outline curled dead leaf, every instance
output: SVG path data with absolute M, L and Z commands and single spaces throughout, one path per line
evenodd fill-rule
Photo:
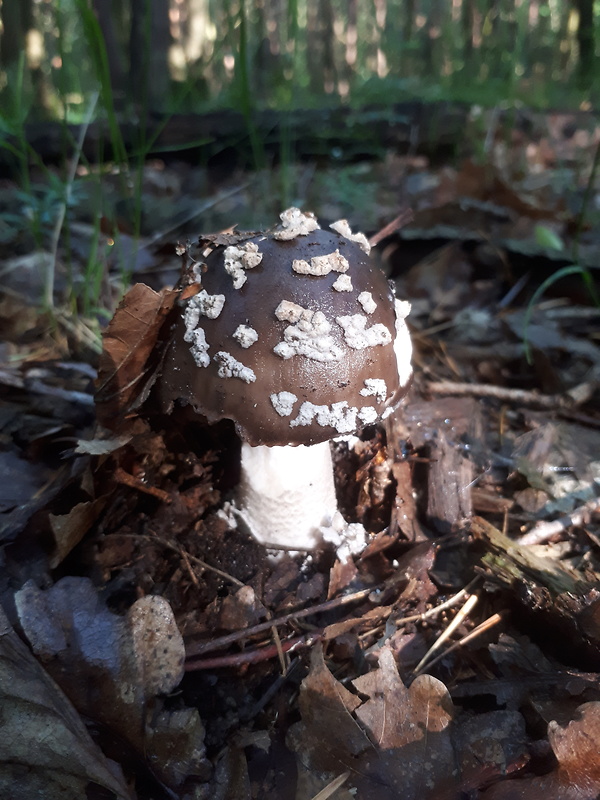
M 157 343 L 160 329 L 175 301 L 177 294 L 176 290 L 164 289 L 158 293 L 144 284 L 136 284 L 126 294 L 119 305 L 103 336 L 103 351 L 100 361 L 96 386 L 96 403 L 98 418 L 105 426 L 113 430 L 118 428 L 119 422 L 149 379 L 148 362 Z

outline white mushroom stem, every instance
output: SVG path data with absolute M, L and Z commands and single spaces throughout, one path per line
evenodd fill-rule
M 411 362 L 412 352 L 412 344 L 409 331 L 406 322 L 406 318 L 410 312 L 410 302 L 395 300 L 395 321 L 396 335 L 393 344 L 397 364 L 400 386 L 405 387 L 411 379 L 413 370 Z
M 242 443 L 241 466 L 241 478 L 237 495 L 239 513 L 256 539 L 268 546 L 300 550 L 312 550 L 324 539 L 319 528 L 330 526 L 337 509 L 337 503 L 333 475 L 333 466 L 329 441 L 309 446 L 252 446 Z

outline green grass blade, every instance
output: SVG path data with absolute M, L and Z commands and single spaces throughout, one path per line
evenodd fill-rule
M 528 364 L 532 364 L 532 357 L 531 348 L 528 339 L 528 330 L 535 305 L 550 287 L 563 278 L 573 275 L 581 275 L 593 299 L 597 302 L 596 294 L 591 274 L 587 269 L 578 265 L 569 265 L 558 270 L 546 279 L 535 291 L 529 303 L 525 313 L 523 324 L 523 335 L 524 353 Z

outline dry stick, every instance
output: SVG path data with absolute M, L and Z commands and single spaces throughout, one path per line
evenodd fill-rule
M 227 667 L 238 667 L 242 665 L 255 664 L 278 657 L 282 660 L 286 654 L 292 653 L 301 647 L 310 647 L 321 639 L 321 632 L 313 633 L 308 634 L 291 639 L 283 643 L 267 645 L 252 650 L 220 656 L 186 660 L 184 668 L 187 671 L 194 671 Z
M 426 663 L 430 661 L 432 654 L 436 653 L 457 628 L 467 617 L 478 601 L 478 596 L 474 594 L 469 596 L 463 606 L 458 612 L 454 618 L 433 644 L 420 661 L 414 670 L 415 674 L 419 672 Z
M 516 542 L 520 545 L 531 545 L 542 544 L 555 535 L 564 531 L 571 526 L 578 526 L 588 523 L 592 513 L 600 510 L 600 497 L 595 497 L 569 514 L 553 521 L 546 521 L 538 523 L 527 533 L 517 539 Z
M 280 664 L 282 674 L 285 674 L 289 665 L 289 660 L 286 656 L 280 636 L 276 626 L 271 626 L 271 632 L 276 649 Z
M 65 197 L 59 209 L 51 240 L 51 261 L 46 272 L 45 295 L 45 304 L 48 309 L 54 308 L 54 289 L 57 253 L 60 236 L 66 213 L 67 207 L 71 197 L 72 188 L 86 135 L 99 97 L 99 92 L 97 91 L 91 95 L 88 111 L 79 131 L 79 135 L 73 155 L 70 162 L 65 185 Z
M 238 641 L 266 631 L 276 626 L 281 626 L 291 621 L 309 616 L 336 608 L 364 598 L 379 587 L 372 587 L 355 593 L 330 600 L 318 605 L 292 612 L 282 617 L 264 622 L 205 642 L 187 644 L 186 653 L 188 658 L 225 647 Z
M 170 549 L 179 554 L 182 558 L 185 556 L 192 562 L 196 564 L 205 570 L 212 572 L 216 574 L 225 580 L 234 584 L 241 588 L 245 585 L 242 581 L 229 574 L 224 571 L 209 564 L 203 560 L 189 553 L 181 547 L 161 538 L 157 536 L 153 537 L 152 536 L 148 538 L 153 538 L 168 549 Z
M 504 613 L 502 612 L 493 615 L 476 627 L 468 634 L 452 645 L 446 650 L 438 655 L 426 664 L 428 670 L 433 665 L 448 655 L 455 650 L 464 645 L 473 639 L 486 632 L 504 619 Z M 417 674 L 417 668 L 414 672 L 415 677 Z
M 128 473 L 122 467 L 116 467 L 113 477 L 116 481 L 129 487 L 150 495 L 155 497 L 165 503 L 170 504 L 172 499 L 168 492 L 153 486 L 146 484 L 140 479 Z
M 404 209 L 398 216 L 385 226 L 377 233 L 372 236 L 369 240 L 370 247 L 375 247 L 381 240 L 390 235 L 413 220 L 413 213 L 411 209 Z
M 194 571 L 190 562 L 189 555 L 186 551 L 181 551 L 181 557 L 183 562 L 190 577 L 190 578 L 197 589 L 200 587 L 200 583 Z
M 395 619 L 393 621 L 396 629 L 409 623 L 423 621 L 435 616 L 442 611 L 456 605 L 470 595 L 473 586 L 481 580 L 476 576 L 469 584 L 447 600 L 425 612 Z M 378 629 L 376 628 L 359 635 L 359 641 L 371 635 Z
M 573 399 L 568 395 L 541 395 L 535 391 L 531 391 L 515 389 L 493 385 L 464 383 L 448 381 L 439 381 L 426 384 L 426 389 L 433 394 L 451 395 L 463 395 L 479 397 L 491 397 L 502 401 L 546 408 L 569 407 L 573 405 Z
M 346 781 L 350 775 L 350 771 L 346 771 L 333 780 L 313 797 L 312 800 L 328 800 Z
M 290 680 L 301 665 L 300 657 L 294 654 L 294 658 L 290 660 L 290 664 L 285 674 L 279 674 L 253 706 L 244 715 L 243 721 L 246 723 L 257 717 L 279 691 L 286 681 Z
M 49 385 L 38 379 L 30 379 L 26 377 L 22 384 L 26 389 L 32 393 L 51 397 L 55 397 L 75 404 L 87 406 L 94 406 L 94 397 L 90 394 L 73 390 L 68 390 L 61 387 Z
M 191 671 L 218 668 L 260 662 L 279 656 L 281 662 L 284 653 L 290 653 L 302 646 L 308 647 L 323 638 L 326 628 L 282 643 L 276 639 L 274 644 L 257 648 L 249 651 L 203 659 L 194 659 L 193 656 L 199 654 L 190 652 L 192 647 L 188 647 L 187 655 L 188 659 L 185 669 Z M 276 633 L 276 625 L 280 625 L 290 620 L 329 609 L 333 604 L 340 605 L 339 601 L 355 599 L 373 590 L 363 590 L 363 591 L 294 613 L 290 614 L 283 618 L 260 624 L 252 628 L 224 636 L 219 639 L 206 643 L 208 651 L 214 645 L 221 646 L 224 640 L 231 644 L 233 636 L 236 640 L 270 628 L 272 632 Z M 464 597 L 470 597 L 469 592 L 473 585 L 480 581 L 476 577 L 463 589 L 440 605 L 423 613 L 395 620 L 396 626 L 414 621 L 420 621 L 433 616 L 443 610 L 457 604 Z M 363 619 L 356 619 L 356 625 L 362 624 Z
M 425 620 L 435 615 L 441 611 L 451 607 L 462 601 L 462 599 L 470 596 L 471 590 L 475 584 L 479 582 L 478 576 L 457 593 L 439 605 L 423 613 L 401 618 L 394 620 L 394 624 L 398 626 L 407 624 L 411 622 Z

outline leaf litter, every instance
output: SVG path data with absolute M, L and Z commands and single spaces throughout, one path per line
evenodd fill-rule
M 0 779 L 6 796 L 93 796 L 98 787 L 113 798 L 256 798 L 504 798 L 593 800 L 600 792 L 598 763 L 600 626 L 597 444 L 600 370 L 597 310 L 576 284 L 563 281 L 534 309 L 527 331 L 534 361 L 528 363 L 522 335 L 528 296 L 562 262 L 579 223 L 574 209 L 587 174 L 581 166 L 585 151 L 562 137 L 559 121 L 549 116 L 545 135 L 515 136 L 508 151 L 502 136 L 493 137 L 486 167 L 468 159 L 454 167 L 437 168 L 421 156 L 390 155 L 364 178 L 378 185 L 377 202 L 367 210 L 373 234 L 398 216 L 398 189 L 414 210 L 399 232 L 388 231 L 375 251 L 413 307 L 410 320 L 415 348 L 416 384 L 402 409 L 381 428 L 335 448 L 336 482 L 343 514 L 366 525 L 371 541 L 361 557 L 339 563 L 331 550 L 273 562 L 228 511 L 227 499 L 237 480 L 238 442 L 228 425 L 205 426 L 183 407 L 175 421 L 153 406 L 152 389 L 175 293 L 168 286 L 178 269 L 175 251 L 149 231 L 134 262 L 149 286 L 138 284 L 125 295 L 105 334 L 101 359 L 79 329 L 66 321 L 52 334 L 32 304 L 20 297 L 19 270 L 8 263 L 6 294 L 0 306 L 4 335 L 0 381 L 7 396 L 0 413 L 4 568 L 0 583 L 5 614 L 0 686 L 7 729 L 0 750 Z M 204 215 L 207 229 L 229 231 L 204 237 L 202 246 L 239 241 L 230 224 L 254 229 L 276 217 L 270 208 L 257 220 L 251 184 L 236 177 Z M 327 187 L 327 213 L 361 227 L 366 216 L 332 195 L 333 173 L 306 171 L 304 205 L 320 213 L 319 198 Z M 600 247 L 584 224 L 580 248 L 581 263 L 593 265 Z M 94 370 L 77 369 L 84 352 L 97 369 L 95 416 L 92 412 Z M 76 229 L 77 246 L 85 255 L 89 231 Z M 511 166 L 521 154 L 528 167 L 518 175 Z M 197 238 L 196 221 L 177 235 Z M 58 300 L 66 284 L 59 274 L 55 283 Z M 116 275 L 118 258 L 106 262 Z

